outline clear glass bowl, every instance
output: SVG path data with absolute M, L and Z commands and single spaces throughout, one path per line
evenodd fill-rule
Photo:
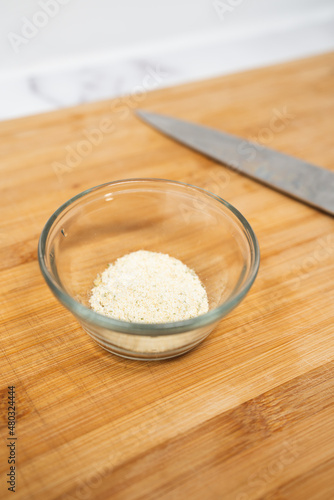
M 259 248 L 254 232 L 244 217 L 231 205 L 219 197 L 198 187 L 178 182 L 158 179 L 129 179 L 104 184 L 82 192 L 65 203 L 50 217 L 41 234 L 38 252 L 41 271 L 49 287 L 60 302 L 72 312 L 87 333 L 100 345 L 107 350 L 124 357 L 138 359 L 165 359 L 179 355 L 191 349 L 202 341 L 222 318 L 232 310 L 244 297 L 254 281 L 259 267 Z M 206 288 L 209 301 L 209 312 L 192 319 L 162 324 L 129 323 L 110 318 L 97 313 L 89 307 L 89 296 L 96 276 L 105 270 L 109 263 L 126 254 L 141 249 L 168 254 L 180 260 L 195 271 Z

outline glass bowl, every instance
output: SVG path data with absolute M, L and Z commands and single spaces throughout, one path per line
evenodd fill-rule
M 259 266 L 259 248 L 255 234 L 246 219 L 231 205 L 216 195 L 197 187 L 180 182 L 158 179 L 127 179 L 101 185 L 82 192 L 65 203 L 50 217 L 41 234 L 38 251 L 40 267 L 47 284 L 60 302 L 73 313 L 84 329 L 101 347 L 120 356 L 137 359 L 165 359 L 182 354 L 199 344 L 213 329 L 221 319 L 240 303 L 254 282 Z M 109 263 L 124 255 L 137 250 L 146 250 L 165 253 L 180 260 L 196 272 L 206 289 L 209 302 L 209 312 L 188 320 L 159 324 L 131 323 L 110 318 L 95 312 L 89 306 L 90 293 L 96 276 L 105 270 Z

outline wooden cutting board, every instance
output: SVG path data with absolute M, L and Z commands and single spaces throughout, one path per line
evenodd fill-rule
M 0 123 L 1 179 L 1 338 L 1 403 L 0 498 L 14 498 L 6 485 L 8 465 L 7 386 L 16 386 L 16 499 L 74 499 L 165 500 L 184 499 L 251 500 L 255 499 L 330 500 L 334 499 L 334 219 L 223 167 L 171 141 L 141 123 L 132 113 L 138 107 L 193 121 L 248 138 L 334 171 L 333 123 L 334 109 L 334 54 L 117 99 Z M 262 258 L 258 278 L 247 297 L 198 348 L 180 358 L 162 362 L 140 362 L 121 359 L 101 349 L 84 332 L 70 313 L 57 302 L 42 279 L 37 262 L 37 239 L 47 219 L 60 204 L 86 188 L 115 179 L 150 176 L 184 181 L 210 189 L 237 207 L 251 223 L 259 239 Z M 73 149 L 81 151 L 76 157 L 65 158 Z M 103 140 L 99 142 L 95 129 L 102 130 Z M 88 135 L 95 145 L 82 144 Z

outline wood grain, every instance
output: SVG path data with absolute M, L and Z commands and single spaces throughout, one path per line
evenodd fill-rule
M 171 141 L 144 125 L 132 113 L 139 107 L 189 120 L 262 142 L 268 146 L 334 170 L 333 124 L 334 106 L 334 55 L 327 55 L 171 88 L 118 100 L 95 103 L 0 124 L 1 184 L 0 270 L 1 290 L 1 404 L 0 497 L 11 498 L 6 483 L 7 466 L 7 387 L 15 384 L 17 403 L 17 474 L 16 499 L 67 499 L 168 500 L 184 498 L 238 500 L 330 500 L 334 499 L 334 219 L 227 169 Z M 174 360 L 152 363 L 123 360 L 102 350 L 85 334 L 71 314 L 62 307 L 50 293 L 40 274 L 37 259 L 37 241 L 45 221 L 62 202 L 88 187 L 116 179 L 148 176 L 180 180 L 210 189 L 236 206 L 252 224 L 260 243 L 262 260 L 259 275 L 249 295 L 196 350 Z M 66 163 L 67 147 L 77 148 L 87 132 L 108 125 L 113 130 L 102 132 L 103 140 L 77 161 Z

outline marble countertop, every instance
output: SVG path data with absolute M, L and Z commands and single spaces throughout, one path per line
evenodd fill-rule
M 99 100 L 130 94 L 142 95 L 151 90 L 194 80 L 202 79 L 284 61 L 295 59 L 329 51 L 334 49 L 334 25 L 333 16 L 316 20 L 310 23 L 288 26 L 283 33 L 281 27 L 276 30 L 245 33 L 234 37 L 226 36 L 221 32 L 181 39 L 177 38 L 154 46 L 145 45 L 115 53 L 107 52 L 97 52 L 80 58 L 64 57 L 61 62 L 19 70 L 4 72 L 0 78 L 1 101 L 0 112 L 0 119 L 5 120 Z

